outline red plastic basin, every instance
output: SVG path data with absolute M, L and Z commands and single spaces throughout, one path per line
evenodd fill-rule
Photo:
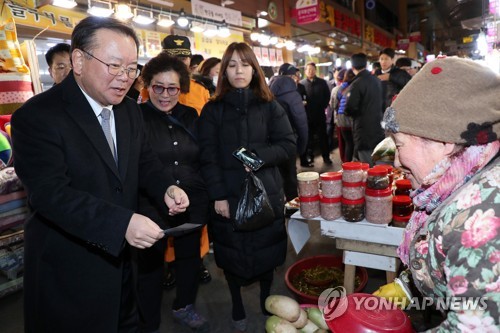
M 285 282 L 287 286 L 294 295 L 299 303 L 310 304 L 318 304 L 318 296 L 314 296 L 306 294 L 298 290 L 293 286 L 292 281 L 301 271 L 319 266 L 330 267 L 335 267 L 340 268 L 343 272 L 344 268 L 341 256 L 329 255 L 318 255 L 300 260 L 289 267 L 285 275 Z M 356 293 L 361 292 L 365 286 L 368 280 L 368 275 L 366 269 L 362 267 L 356 267 L 356 271 L 355 275 L 360 279 L 360 285 L 353 291 Z
M 409 317 L 405 313 L 405 312 L 394 306 L 387 306 L 388 302 L 380 303 L 380 297 L 369 294 L 359 293 L 355 293 L 347 296 L 347 306 L 344 313 L 338 317 L 330 320 L 326 320 L 327 325 L 333 333 L 342 333 L 346 332 L 353 333 L 414 333 Z M 385 304 L 380 306 L 377 304 Z

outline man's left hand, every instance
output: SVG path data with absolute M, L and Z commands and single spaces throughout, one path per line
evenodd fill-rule
M 174 215 L 185 212 L 189 204 L 189 200 L 187 194 L 180 188 L 172 184 L 167 190 L 164 197 L 165 204 L 169 207 L 169 215 Z

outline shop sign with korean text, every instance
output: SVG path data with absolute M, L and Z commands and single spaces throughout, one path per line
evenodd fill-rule
M 75 25 L 86 16 L 77 12 L 49 5 L 38 8 L 38 9 L 25 7 L 20 4 L 10 1 L 1 2 L 4 10 L 8 10 L 11 12 L 16 24 L 27 26 L 33 28 L 47 29 L 54 32 L 64 33 L 70 35 L 72 32 Z
M 319 3 L 318 0 L 298 0 L 296 3 L 295 9 L 292 10 L 292 17 L 296 17 L 297 24 L 306 24 L 318 21 L 320 17 Z
M 191 0 L 192 12 L 193 15 L 212 20 L 222 22 L 223 20 L 228 24 L 240 27 L 242 26 L 242 19 L 241 12 L 239 11 L 212 4 L 198 0 Z

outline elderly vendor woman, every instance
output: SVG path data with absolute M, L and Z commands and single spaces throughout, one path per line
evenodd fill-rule
M 500 107 L 500 77 L 491 70 L 473 61 L 456 58 L 443 58 L 427 64 L 417 73 L 385 112 L 383 125 L 387 133 L 391 135 L 397 147 L 395 165 L 403 170 L 413 186 L 412 197 L 415 210 L 405 231 L 398 253 L 403 263 L 410 269 L 415 285 L 423 295 L 434 300 L 434 305 L 439 300 L 454 299 L 461 306 L 444 311 L 445 319 L 438 327 L 431 328 L 431 332 L 499 332 L 500 277 L 500 167 L 499 163 Z M 478 307 L 469 308 L 459 302 L 463 300 L 481 300 Z

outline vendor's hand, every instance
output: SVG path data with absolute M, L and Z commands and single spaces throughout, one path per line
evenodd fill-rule
M 215 201 L 214 207 L 216 213 L 224 217 L 229 219 L 230 217 L 230 215 L 229 204 L 227 200 L 222 200 L 218 201 Z
M 127 241 L 130 245 L 140 249 L 148 248 L 152 246 L 156 241 L 164 237 L 163 230 L 155 223 L 147 217 L 139 214 L 134 213 L 131 218 L 128 226 L 126 232 L 125 237 Z
M 404 309 L 410 304 L 410 300 L 411 296 L 407 294 L 397 281 L 381 286 L 378 290 L 373 293 L 373 295 L 384 298 L 390 301 L 397 306 Z
M 174 185 L 167 188 L 164 198 L 165 203 L 169 209 L 169 215 L 175 215 L 186 211 L 186 210 L 189 205 L 189 200 L 187 194 L 180 188 Z

